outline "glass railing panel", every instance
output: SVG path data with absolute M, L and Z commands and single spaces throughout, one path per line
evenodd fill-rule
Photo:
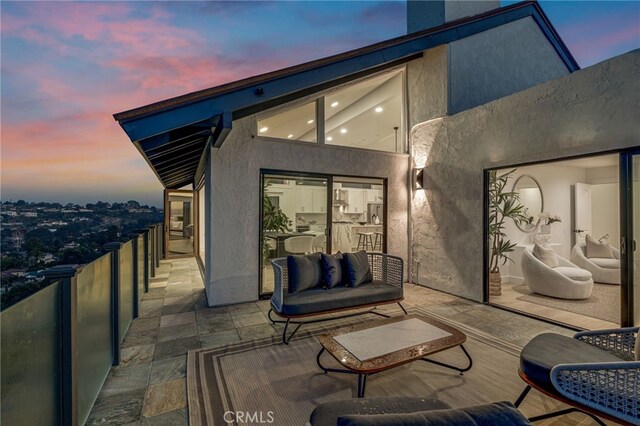
M 120 343 L 123 340 L 130 324 L 133 319 L 133 291 L 134 285 L 133 278 L 133 250 L 132 241 L 128 241 L 127 243 L 123 244 L 120 250 L 120 265 L 119 269 L 120 287 L 120 302 L 119 307 L 120 319 L 119 323 L 120 331 Z
M 80 424 L 84 424 L 112 365 L 111 310 L 111 254 L 107 254 L 84 266 L 77 276 L 77 327 L 78 401 L 78 419 Z
M 59 346 L 60 332 L 58 316 L 60 301 L 60 281 L 52 284 L 4 311 L 0 315 L 2 347 L 1 356 L 1 408 L 0 425 L 42 425 L 57 424 L 60 414 L 58 405 L 60 384 L 60 350 Z

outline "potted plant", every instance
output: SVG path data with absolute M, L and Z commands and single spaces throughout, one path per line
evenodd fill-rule
M 504 231 L 505 223 L 509 218 L 518 224 L 529 221 L 525 207 L 520 203 L 519 194 L 516 192 L 506 190 L 508 182 L 516 169 L 510 171 L 500 175 L 495 170 L 489 172 L 489 238 L 491 252 L 489 266 L 489 291 L 490 295 L 496 296 L 501 294 L 501 279 L 499 267 L 503 265 L 508 261 L 513 261 L 509 258 L 508 254 L 512 252 L 516 244 L 508 240 Z
M 273 203 L 266 192 L 263 192 L 263 221 L 262 225 L 263 231 L 263 254 L 264 260 L 269 258 L 270 247 L 267 240 L 266 232 L 280 232 L 284 233 L 290 231 L 291 221 L 281 208 Z

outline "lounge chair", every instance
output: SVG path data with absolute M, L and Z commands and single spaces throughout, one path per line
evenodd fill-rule
M 560 256 L 556 256 L 558 261 L 559 266 L 554 268 L 550 267 L 535 257 L 530 250 L 524 250 L 521 261 L 521 268 L 527 285 L 533 292 L 552 297 L 572 300 L 589 298 L 593 288 L 594 281 L 590 272 L 581 268 L 565 259 Z
M 620 252 L 616 249 L 612 247 L 613 258 L 586 258 L 586 243 L 578 243 L 572 248 L 571 258 L 572 262 L 581 268 L 588 270 L 592 274 L 594 282 L 608 284 L 620 285 L 621 281 L 620 270 Z

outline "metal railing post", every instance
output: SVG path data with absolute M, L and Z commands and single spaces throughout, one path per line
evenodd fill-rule
M 135 231 L 130 234 L 132 241 L 132 253 L 133 275 L 133 279 L 134 283 L 133 288 L 133 317 L 134 319 L 139 317 L 139 280 L 140 274 L 144 272 L 139 270 L 139 266 L 138 239 L 141 233 Z
M 59 317 L 61 333 L 60 338 L 60 391 L 60 424 L 67 426 L 76 426 L 78 422 L 78 380 L 77 345 L 77 273 L 82 269 L 77 265 L 58 265 L 44 271 L 45 278 L 51 280 L 60 280 L 61 298 Z
M 112 302 L 111 307 L 111 329 L 113 356 L 113 366 L 119 365 L 121 356 L 120 345 L 120 260 L 120 248 L 122 247 L 122 243 L 118 242 L 112 242 L 104 245 L 104 249 L 111 252 L 111 298 Z

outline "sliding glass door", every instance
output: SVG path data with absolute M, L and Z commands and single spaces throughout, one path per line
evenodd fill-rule
M 165 214 L 165 252 L 168 258 L 179 257 L 193 256 L 195 253 L 194 243 L 197 226 L 195 219 L 196 213 L 196 204 L 194 198 L 194 191 L 184 190 L 166 190 L 164 210 Z
M 306 175 L 291 175 L 276 173 L 263 173 L 262 178 L 262 207 L 260 249 L 261 274 L 260 285 L 260 296 L 273 293 L 273 281 L 274 277 L 270 263 L 273 258 L 285 257 L 291 254 L 303 254 L 319 252 L 328 252 L 328 247 L 330 243 L 327 238 L 331 221 L 328 200 L 329 177 Z
M 621 154 L 621 188 L 620 195 L 622 208 L 621 221 L 621 261 L 622 283 L 622 320 L 623 326 L 640 326 L 640 251 L 637 246 L 640 241 L 640 150 L 635 149 Z

